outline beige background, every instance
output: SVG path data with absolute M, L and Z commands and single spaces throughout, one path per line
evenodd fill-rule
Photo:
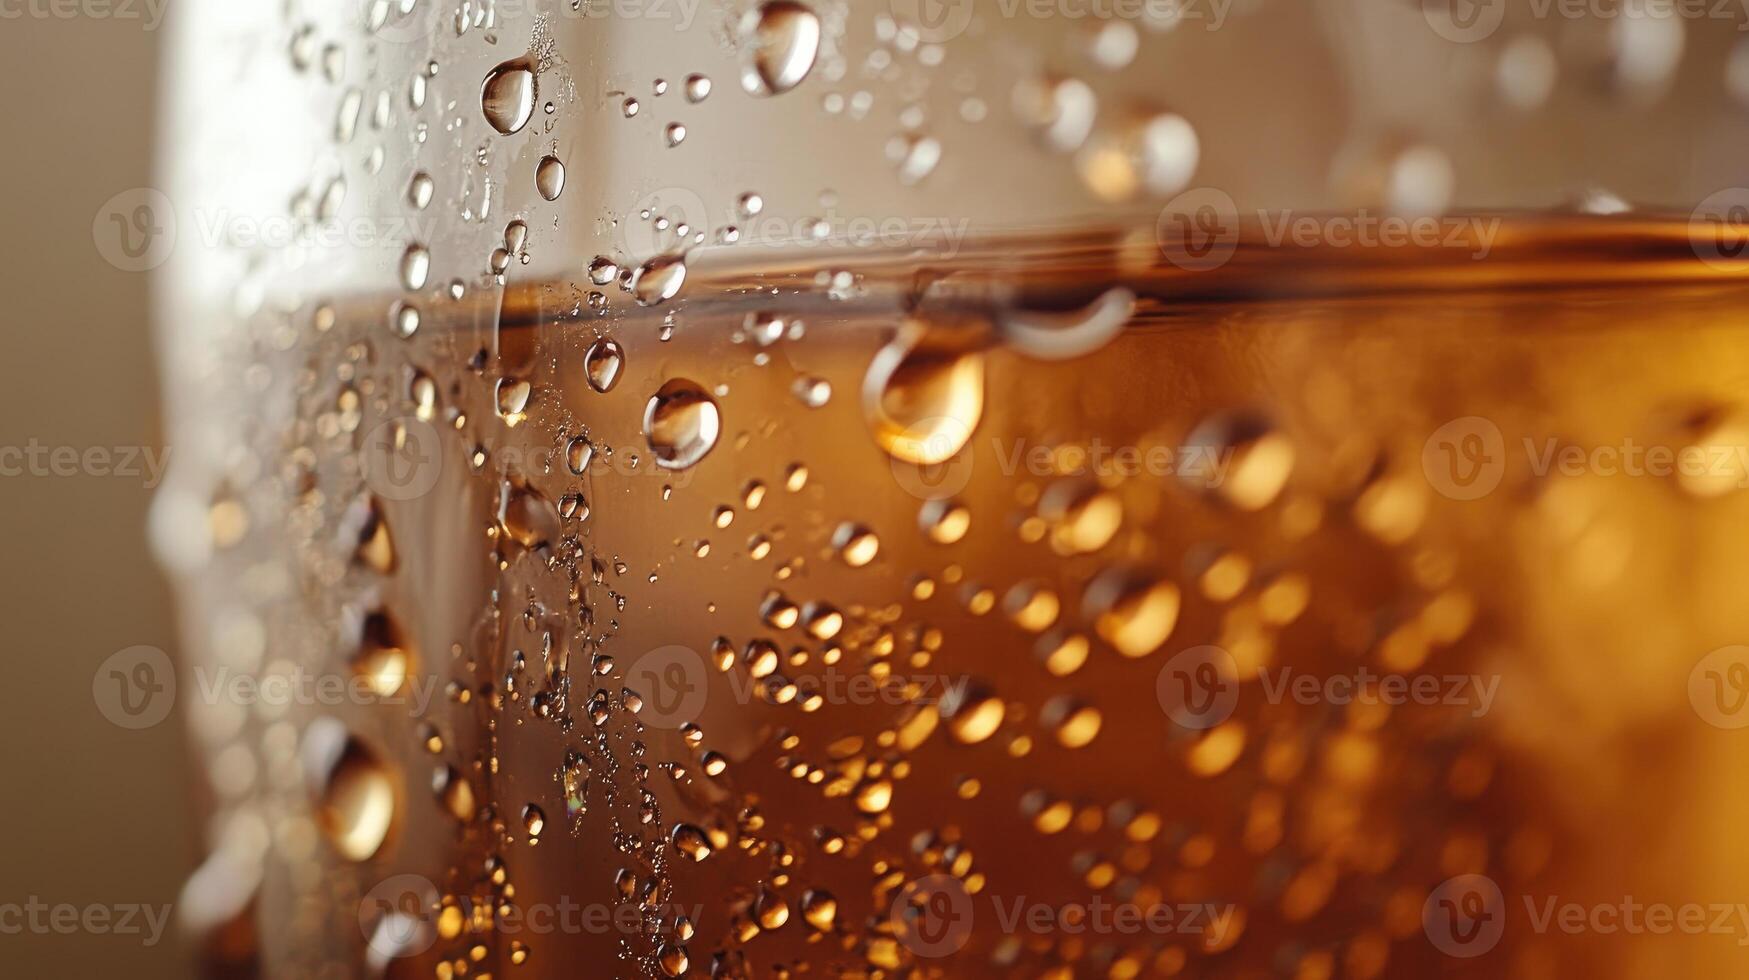
M 0 599 L 9 666 L 0 685 L 0 737 L 5 747 L 0 812 L 0 904 L 40 901 L 79 905 L 170 904 L 195 861 L 199 834 L 188 802 L 193 780 L 178 720 L 134 733 L 109 724 L 94 706 L 91 680 L 100 662 L 118 649 L 145 643 L 175 653 L 167 590 L 148 553 L 143 525 L 150 497 L 144 478 L 0 476 Z M 0 158 L 0 268 L 6 341 L 0 376 L 0 446 L 160 447 L 155 374 L 147 322 L 148 276 L 118 271 L 103 260 L 93 242 L 93 217 L 112 194 L 151 183 L 159 36 L 140 20 L 50 19 L 0 19 L 0 126 L 5 148 Z M 182 978 L 192 974 L 172 928 L 161 944 L 148 948 L 138 936 L 0 934 L 0 976 Z

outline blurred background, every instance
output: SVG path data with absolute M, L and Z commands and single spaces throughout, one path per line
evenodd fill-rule
M 119 650 L 142 644 L 175 652 L 168 590 L 148 551 L 144 521 L 152 493 L 148 459 L 164 459 L 148 310 L 148 273 L 123 272 L 105 260 L 94 243 L 94 217 L 112 195 L 152 183 L 161 26 L 139 4 L 131 18 L 9 16 L 0 20 L 0 78 L 13 97 L 0 101 L 0 128 L 7 136 L 0 268 L 9 351 L 0 390 L 0 474 L 3 608 L 14 681 L 0 687 L 0 730 L 9 789 L 0 816 L 0 928 L 0 973 L 12 976 L 99 977 L 125 969 L 133 978 L 186 977 L 191 971 L 171 922 L 154 944 L 143 906 L 161 921 L 195 862 L 198 827 L 191 823 L 191 787 L 183 729 L 175 720 L 132 731 L 107 722 L 93 698 L 93 680 L 102 662 Z M 52 907 L 110 908 L 115 929 L 58 931 Z M 66 459 L 77 450 L 79 475 L 56 476 L 56 450 Z M 139 934 L 119 934 L 131 907 Z

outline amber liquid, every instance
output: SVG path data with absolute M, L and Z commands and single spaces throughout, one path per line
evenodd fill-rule
M 384 335 L 381 302 L 360 302 L 291 356 L 302 422 L 275 443 L 289 520 L 275 562 L 301 587 L 270 603 L 281 657 L 303 640 L 314 669 L 347 671 L 358 645 L 334 624 L 360 605 L 392 618 L 412 689 L 438 692 L 423 712 L 378 703 L 323 707 L 360 745 L 364 762 L 303 766 L 252 795 L 295 846 L 271 855 L 246 913 L 258 926 L 247 956 L 269 975 L 394 976 L 1725 976 L 1749 962 L 1737 934 L 1564 929 L 1539 917 L 1550 906 L 1736 903 L 1749 859 L 1742 837 L 1744 743 L 1690 697 L 1690 679 L 1709 652 L 1744 640 L 1749 500 L 1729 466 L 1745 431 L 1744 270 L 1697 262 L 1682 227 L 1643 221 L 1508 219 L 1484 261 L 1453 249 L 1275 249 L 1245 240 L 1221 268 L 1191 272 L 1164 261 L 1150 234 L 1088 234 L 982 243 L 943 263 L 914 255 L 697 256 L 679 299 L 642 311 L 610 286 L 612 316 L 597 317 L 569 282 L 477 291 L 404 341 Z M 678 377 L 711 393 L 722 429 L 702 461 L 680 471 L 658 467 L 645 420 L 651 394 Z M 442 466 L 429 492 L 394 500 L 358 475 L 369 435 L 397 418 L 430 424 Z M 1595 451 L 1628 443 L 1719 452 L 1720 468 L 1697 474 L 1606 472 Z M 962 423 L 957 452 L 919 466 L 882 439 L 882 419 L 940 427 L 940 411 Z M 606 393 L 587 384 L 584 355 L 604 335 L 624 348 L 623 369 Z M 1075 339 L 1097 313 L 1122 308 L 1123 327 L 1087 350 Z M 343 781 L 389 786 L 388 831 L 372 837 L 372 795 Z M 765 345 L 748 328 L 764 312 L 804 325 Z M 1478 906 L 1447 883 L 1483 875 L 1501 895 Z M 1219 481 L 1188 466 L 1188 446 L 1221 466 Z M 507 419 L 502 378 L 531 385 Z M 336 404 L 345 384 L 361 392 L 361 419 Z M 1549 448 L 1578 447 L 1585 462 L 1563 469 Z M 593 452 L 581 475 L 569 463 L 578 436 Z M 1437 685 L 1393 696 L 1383 678 Z

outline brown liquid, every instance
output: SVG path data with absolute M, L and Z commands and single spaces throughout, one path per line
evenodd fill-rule
M 269 765 L 251 799 L 291 844 L 264 859 L 256 956 L 277 975 L 367 959 L 365 932 L 387 929 L 391 976 L 894 975 L 1150 976 L 1715 975 L 1743 962 L 1737 935 L 1537 930 L 1545 905 L 1736 903 L 1749 858 L 1739 835 L 1745 745 L 1690 687 L 1709 651 L 1745 641 L 1748 503 L 1732 452 L 1749 440 L 1744 271 L 1697 263 L 1683 226 L 1640 220 L 1507 220 L 1483 262 L 1461 249 L 1269 248 L 1249 237 L 1220 269 L 1191 273 L 1163 261 L 1150 230 L 978 243 L 948 262 L 852 253 L 694 259 L 680 298 L 644 311 L 610 286 L 612 316 L 597 319 L 570 284 L 518 285 L 437 311 L 405 342 L 383 325 L 388 302 L 352 303 L 273 366 L 296 383 L 297 422 L 263 436 L 263 492 L 286 506 L 284 526 L 214 563 L 214 577 L 252 566 L 280 569 L 295 586 L 255 608 L 272 625 L 267 655 L 350 676 L 361 640 L 338 626 L 342 610 L 386 611 L 428 710 L 370 702 L 294 707 L 290 720 L 336 716 L 396 781 L 394 825 L 372 859 L 349 862 L 318 826 L 323 787 Z M 396 418 L 440 468 L 424 494 L 358 476 Z M 1630 441 L 1722 460 L 1705 473 L 1605 473 L 1594 450 Z M 585 381 L 585 353 L 603 335 L 618 341 L 625 361 L 605 394 Z M 1134 300 L 1121 331 L 1081 353 L 1079 340 Z M 1352 704 L 1341 683 L 1421 685 Z M 1461 880 L 1486 875 L 1501 902 L 1473 905 Z M 854 272 L 856 286 L 831 299 L 819 269 Z M 804 405 L 797 378 L 830 385 L 824 406 Z M 274 721 L 253 716 L 242 740 L 260 744 Z M 1563 446 L 1588 460 L 1569 473 L 1551 461 Z

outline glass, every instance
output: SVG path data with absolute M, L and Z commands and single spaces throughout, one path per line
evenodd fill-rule
M 1749 862 L 1733 839 L 1749 682 L 1741 547 L 1749 469 L 1740 153 L 1738 21 L 1685 6 L 1507 8 L 1504 4 L 1068 3 L 458 4 L 381 0 L 260 10 L 200 1 L 179 21 L 165 188 L 187 237 L 158 280 L 176 461 L 154 511 L 154 542 L 179 581 L 191 660 L 207 691 L 188 718 L 211 762 L 211 856 L 184 893 L 184 920 L 206 931 L 214 975 L 558 976 L 563 975 L 1326 976 L 1723 974 L 1745 962 L 1735 891 Z

